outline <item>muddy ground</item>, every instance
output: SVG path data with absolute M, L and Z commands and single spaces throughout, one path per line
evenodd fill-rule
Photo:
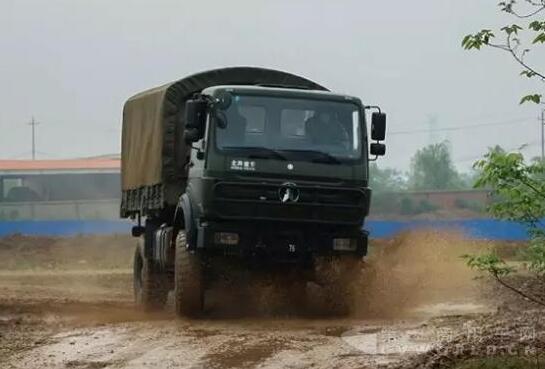
M 518 342 L 517 350 L 529 350 L 528 356 L 545 348 L 540 346 L 542 312 L 527 308 L 483 281 L 476 281 L 459 256 L 469 251 L 492 246 L 486 243 L 465 240 L 454 234 L 421 232 L 374 244 L 365 268 L 355 282 L 357 291 L 350 316 L 342 318 L 326 317 L 320 314 L 321 291 L 319 286 L 308 283 L 309 302 L 303 307 L 286 295 L 280 286 L 262 280 L 242 285 L 217 284 L 208 292 L 206 314 L 199 320 L 175 319 L 171 306 L 157 314 L 143 314 L 132 305 L 132 279 L 130 270 L 134 242 L 126 237 L 37 238 L 16 236 L 0 239 L 0 368 L 72 368 L 77 369 L 124 368 L 350 368 L 448 366 L 458 359 L 482 354 L 474 349 L 487 350 L 491 343 Z M 505 306 L 517 306 L 515 314 Z M 512 252 L 517 245 L 502 248 Z

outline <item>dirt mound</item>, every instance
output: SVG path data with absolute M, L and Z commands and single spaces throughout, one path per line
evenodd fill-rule
M 545 324 L 542 318 L 544 310 L 532 310 L 510 314 L 484 316 L 479 320 L 466 322 L 462 333 L 452 339 L 445 342 L 438 342 L 435 348 L 424 353 L 410 357 L 400 363 L 388 366 L 389 369 L 425 369 L 452 367 L 456 363 L 462 363 L 475 358 L 499 358 L 502 367 L 510 367 L 505 364 L 507 357 L 522 358 L 534 363 L 545 350 Z M 488 364 L 478 367 L 493 367 Z

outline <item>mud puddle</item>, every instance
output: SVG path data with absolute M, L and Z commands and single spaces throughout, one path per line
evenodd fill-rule
M 464 309 L 457 310 L 462 304 L 453 303 L 451 311 L 454 315 L 449 317 L 439 316 L 431 319 L 409 318 L 402 320 L 325 319 L 306 319 L 296 318 L 286 319 L 264 318 L 217 320 L 177 320 L 172 317 L 150 321 L 136 321 L 98 324 L 79 328 L 70 327 L 77 317 L 66 317 L 70 323 L 58 333 L 50 336 L 37 347 L 11 357 L 8 368 L 26 369 L 89 368 L 121 368 L 125 369 L 148 368 L 277 368 L 281 367 L 302 368 L 360 367 L 365 364 L 373 367 L 379 364 L 393 363 L 415 353 L 427 351 L 435 344 L 454 335 L 472 315 Z

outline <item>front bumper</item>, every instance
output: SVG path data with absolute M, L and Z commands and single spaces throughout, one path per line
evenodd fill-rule
M 354 227 L 297 224 L 282 222 L 204 222 L 197 227 L 196 248 L 220 252 L 224 254 L 246 257 L 259 256 L 282 260 L 294 260 L 319 255 L 333 255 L 352 254 L 364 257 L 367 253 L 368 232 Z M 349 250 L 334 250 L 334 239 L 352 239 L 355 245 Z M 223 244 L 218 242 L 217 234 L 221 232 L 238 235 L 236 244 Z

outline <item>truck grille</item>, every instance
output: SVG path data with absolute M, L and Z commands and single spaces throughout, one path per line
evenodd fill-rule
M 214 188 L 219 216 L 227 218 L 252 218 L 322 222 L 356 223 L 363 220 L 366 198 L 365 192 L 359 189 L 354 189 L 297 185 L 299 198 L 296 202 L 282 203 L 279 193 L 282 184 L 231 183 L 218 183 Z

